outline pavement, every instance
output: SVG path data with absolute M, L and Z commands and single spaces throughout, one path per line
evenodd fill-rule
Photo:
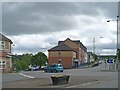
M 66 88 L 64 87 L 69 88 L 72 86 L 74 87 L 74 85 L 79 85 L 77 84 L 81 85 L 79 84 L 83 85 L 87 83 L 90 83 L 98 81 L 97 79 L 89 77 L 79 76 L 70 76 L 69 83 L 68 84 L 60 85 L 54 85 L 53 86 L 52 81 L 50 77 L 48 78 L 34 78 L 23 80 L 18 80 L 14 81 L 4 82 L 2 86 L 4 87 L 2 88 L 60 88 L 58 87 L 62 88 Z

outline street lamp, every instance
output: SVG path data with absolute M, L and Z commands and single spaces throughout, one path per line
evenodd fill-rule
M 95 36 L 93 39 L 93 54 L 95 54 L 95 47 L 96 49 L 95 44 Z
M 96 40 L 94 36 L 93 41 L 93 57 L 95 61 L 97 58 L 95 53 L 96 45 L 95 46 Z M 97 59 L 97 64 L 99 62 Z M 104 37 L 100 37 L 98 38 L 102 38 Z
M 95 54 L 96 45 L 94 44 L 96 44 L 96 40 L 94 36 L 93 41 L 93 54 Z M 104 37 L 100 37 L 98 38 L 102 38 Z
M 117 47 L 116 45 L 116 51 L 117 61 L 118 63 L 118 54 L 117 56 L 118 50 L 118 26 L 119 16 L 116 16 L 118 17 L 114 20 L 109 20 L 106 22 L 115 21 L 116 21 L 117 27 L 117 45 L 116 43 Z
M 14 50 L 15 44 L 13 44 L 12 47 L 12 53 L 14 56 Z
M 109 20 L 106 22 L 115 21 L 116 21 L 117 25 L 117 42 L 116 51 L 117 53 L 118 47 L 118 25 L 119 17 L 118 15 L 116 20 Z M 117 58 L 118 60 L 118 55 Z

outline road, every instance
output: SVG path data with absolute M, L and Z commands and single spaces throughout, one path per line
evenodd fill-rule
M 3 87 L 19 87 L 19 88 L 23 87 L 27 87 L 32 88 L 30 87 L 37 88 L 35 87 L 40 88 L 118 88 L 118 72 L 114 72 L 102 71 L 100 70 L 104 70 L 105 64 L 102 64 L 96 67 L 91 68 L 77 69 L 65 69 L 63 73 L 59 73 L 60 74 L 70 75 L 70 79 L 68 84 L 62 85 L 58 85 L 56 86 L 52 85 L 51 78 L 50 80 L 51 75 L 54 75 L 59 74 L 57 73 L 46 73 L 43 71 L 23 71 L 18 74 L 19 73 L 13 74 L 4 74 L 3 77 Z M 31 85 L 32 83 L 32 87 Z M 20 84 L 17 84 L 18 83 Z

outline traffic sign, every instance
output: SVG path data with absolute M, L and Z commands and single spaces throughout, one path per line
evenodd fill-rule
M 110 59 L 110 61 L 108 58 L 107 63 L 114 63 L 114 60 Z
M 107 63 L 107 60 L 103 61 L 106 63 Z

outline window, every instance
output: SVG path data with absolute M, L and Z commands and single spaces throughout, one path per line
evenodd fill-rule
M 5 68 L 5 65 L 2 65 L 2 68 Z
M 5 66 L 6 62 L 4 61 L 0 61 L 0 65 L 3 65 L 4 64 Z
M 0 61 L 0 68 L 5 68 L 6 66 L 6 62 L 4 61 Z
M 3 64 L 5 64 L 5 61 L 3 61 Z
M 0 50 L 6 49 L 5 48 L 5 42 L 1 41 L 0 42 Z

